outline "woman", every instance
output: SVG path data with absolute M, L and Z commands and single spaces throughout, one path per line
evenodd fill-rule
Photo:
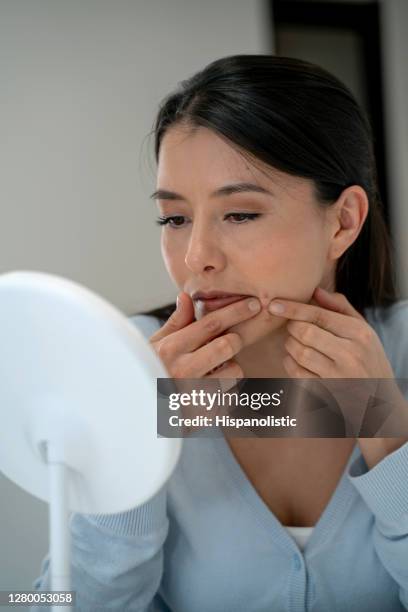
M 389 241 L 380 203 L 369 122 L 348 89 L 334 77 L 317 66 L 294 59 L 259 55 L 242 55 L 219 59 L 186 81 L 161 106 L 155 126 L 155 148 L 158 167 L 156 198 L 162 227 L 162 253 L 169 275 L 179 290 L 177 310 L 174 304 L 133 317 L 174 378 L 404 378 L 408 364 L 408 301 L 397 300 Z M 118 515 L 74 515 L 71 522 L 73 587 L 77 592 L 77 609 L 194 612 L 301 611 L 396 612 L 408 609 L 408 439 L 404 438 L 227 438 L 185 438 L 181 458 L 169 482 L 146 505 Z M 48 558 L 34 587 L 48 588 Z M 235 294 L 231 299 L 211 299 L 211 292 Z

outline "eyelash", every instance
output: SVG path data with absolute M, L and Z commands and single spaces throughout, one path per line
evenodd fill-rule
M 181 215 L 175 215 L 177 216 L 163 217 L 158 217 L 155 222 L 159 225 L 165 225 L 169 224 L 170 227 L 174 228 L 183 227 L 183 225 L 174 226 L 168 223 L 172 220 L 182 218 L 184 217 Z M 260 213 L 230 213 L 226 215 L 226 218 L 232 216 L 242 216 L 246 217 L 248 221 L 254 220 L 260 216 Z M 239 222 L 235 224 L 243 224 Z

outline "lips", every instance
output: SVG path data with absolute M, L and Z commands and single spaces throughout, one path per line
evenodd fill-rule
M 191 296 L 193 300 L 201 300 L 201 299 L 205 300 L 209 299 L 233 297 L 239 296 L 243 296 L 245 294 L 239 294 L 235 293 L 216 290 L 209 291 L 198 291 L 194 292 Z
M 204 310 L 208 312 L 218 309 L 241 300 L 246 298 L 249 296 L 245 295 L 230 294 L 225 297 L 215 297 L 204 299 L 206 298 L 194 298 Z

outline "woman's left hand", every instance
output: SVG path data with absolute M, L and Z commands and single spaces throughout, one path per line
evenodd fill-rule
M 402 395 L 395 381 L 395 376 L 378 335 L 359 312 L 354 308 L 343 294 L 329 292 L 317 287 L 312 297 L 318 305 L 300 303 L 293 301 L 277 299 L 272 301 L 269 307 L 278 302 L 284 307 L 283 311 L 270 313 L 289 319 L 287 326 L 289 334 L 285 347 L 288 352 L 283 364 L 290 376 L 302 378 L 355 378 L 380 379 L 385 378 L 394 379 L 388 388 L 392 397 L 391 404 L 398 407 L 400 423 L 404 423 L 407 419 L 408 403 Z M 367 464 L 370 469 L 391 452 L 401 447 L 408 439 L 399 437 L 372 438 L 357 438 Z
M 358 311 L 354 308 L 342 293 L 330 293 L 318 287 L 312 297 L 320 306 L 279 299 L 273 300 L 269 306 L 269 310 L 273 314 L 289 319 L 287 326 L 289 337 L 285 345 L 288 354 L 284 359 L 283 365 L 291 376 L 305 378 L 394 378 L 394 374 L 379 338 L 375 331 Z M 278 302 L 284 306 L 283 312 L 272 312 L 270 307 Z

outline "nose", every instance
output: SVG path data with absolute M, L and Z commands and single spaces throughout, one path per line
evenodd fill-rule
M 185 258 L 185 265 L 195 274 L 200 274 L 204 271 L 209 271 L 213 270 L 220 271 L 225 267 L 225 256 L 213 228 L 206 226 L 202 223 L 194 223 L 192 229 Z

